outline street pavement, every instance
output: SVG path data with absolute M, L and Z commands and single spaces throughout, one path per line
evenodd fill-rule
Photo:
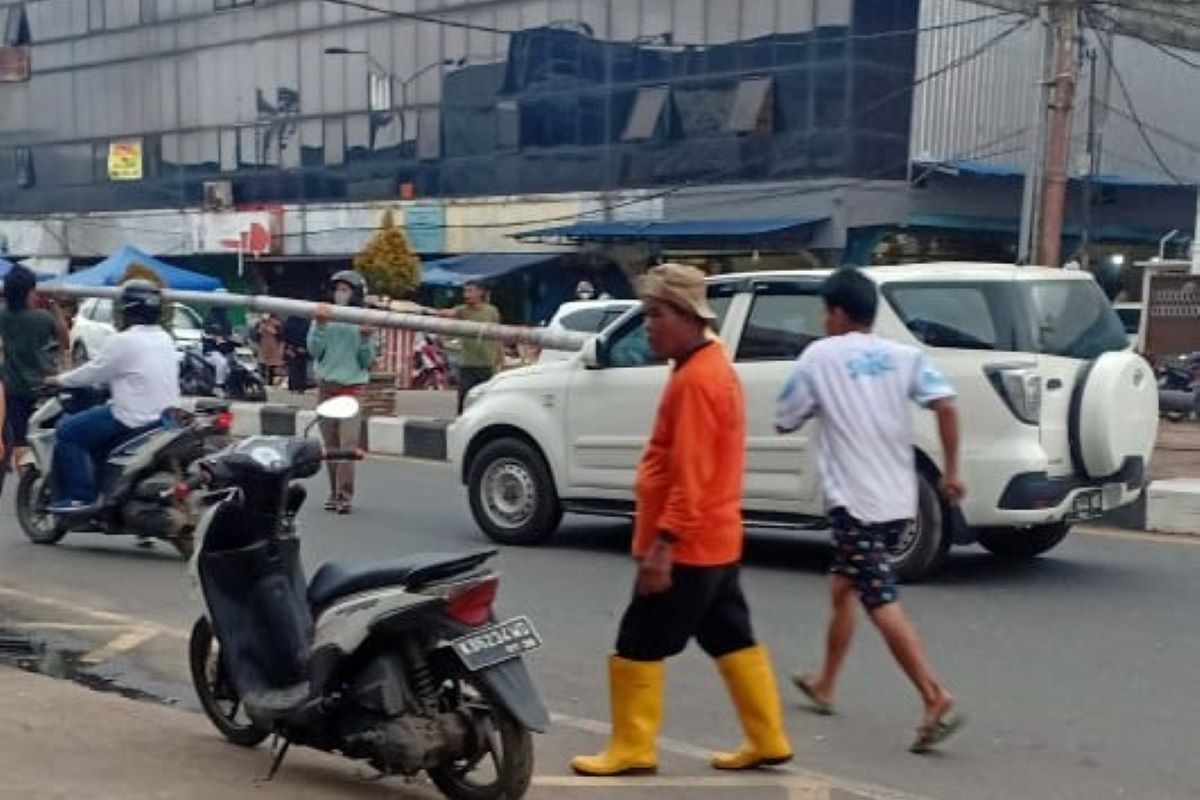
M 941 579 L 903 589 L 903 599 L 926 638 L 932 661 L 970 716 L 969 726 L 936 757 L 916 757 L 905 752 L 919 713 L 916 698 L 873 631 L 864 623 L 843 680 L 836 718 L 809 716 L 787 685 L 788 725 L 798 752 L 796 768 L 836 777 L 815 779 L 831 797 L 898 797 L 883 788 L 937 800 L 1144 798 L 1200 798 L 1200 760 L 1194 757 L 1200 725 L 1200 648 L 1195 611 L 1200 607 L 1200 547 L 1193 540 L 1104 532 L 1073 536 L 1055 552 L 1030 564 L 1003 562 L 973 549 L 957 551 Z M 596 747 L 608 712 L 603 667 L 630 584 L 627 524 L 568 518 L 560 535 L 543 548 L 502 550 L 501 612 L 531 614 L 547 643 L 531 665 L 558 723 L 553 734 L 539 739 L 537 792 L 543 797 L 733 796 L 728 786 L 701 788 L 709 774 L 697 756 L 706 748 L 732 745 L 740 735 L 714 668 L 695 648 L 669 665 L 666 735 L 671 741 L 666 782 L 641 791 L 569 783 L 564 761 L 573 750 Z M 183 638 L 196 614 L 180 562 L 163 548 L 141 551 L 125 540 L 73 534 L 55 548 L 34 547 L 21 538 L 6 496 L 0 527 L 0 627 L 33 620 L 42 634 L 94 655 L 96 673 L 190 707 Z M 458 550 L 489 546 L 470 519 L 461 490 L 446 465 L 374 459 L 362 466 L 357 514 L 348 518 L 327 517 L 315 504 L 303 513 L 300 529 L 309 566 L 334 558 L 361 562 L 423 550 Z M 780 672 L 817 665 L 826 610 L 824 569 L 828 555 L 820 536 L 751 532 L 744 578 L 760 636 L 771 648 Z M 746 777 L 736 795 L 750 798 L 820 796 L 786 783 L 813 777 L 786 771 L 771 787 Z M 147 746 L 137 749 L 137 764 L 147 756 Z

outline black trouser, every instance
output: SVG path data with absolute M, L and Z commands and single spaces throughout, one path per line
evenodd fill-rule
M 307 388 L 307 352 L 302 350 L 294 350 L 286 358 L 288 381 L 288 390 L 295 392 L 304 392 Z
M 634 597 L 621 622 L 616 648 L 619 657 L 635 661 L 659 661 L 682 652 L 693 635 L 707 655 L 717 658 L 755 645 L 748 606 L 740 585 L 738 564 L 710 567 L 675 566 L 672 571 L 672 587 L 665 593 Z
M 473 388 L 490 380 L 494 374 L 494 370 L 488 367 L 460 367 L 459 374 L 458 399 L 458 413 L 462 414 L 466 395 Z

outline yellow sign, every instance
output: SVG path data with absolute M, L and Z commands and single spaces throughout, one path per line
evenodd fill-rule
M 109 145 L 108 162 L 108 171 L 109 179 L 113 181 L 134 181 L 143 179 L 143 151 L 141 139 L 112 140 Z

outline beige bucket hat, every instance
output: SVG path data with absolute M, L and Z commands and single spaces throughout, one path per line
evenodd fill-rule
M 666 263 L 654 267 L 637 280 L 637 293 L 641 299 L 654 298 L 668 303 L 683 311 L 690 313 L 706 321 L 717 320 L 717 315 L 707 303 L 705 277 L 704 272 L 695 267 L 677 263 Z

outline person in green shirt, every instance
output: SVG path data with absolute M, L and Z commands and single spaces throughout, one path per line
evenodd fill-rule
M 501 365 L 502 349 L 498 342 L 475 337 L 462 337 L 458 398 L 458 410 L 461 415 L 466 396 L 472 388 L 488 381 L 495 375 Z M 479 281 L 468 281 L 464 286 L 464 303 L 447 310 L 424 309 L 425 313 L 441 317 L 483 323 L 501 323 L 499 311 L 486 300 L 486 288 Z
M 57 372 L 59 358 L 69 352 L 69 332 L 63 316 L 52 298 L 46 299 L 49 310 L 34 307 L 31 301 L 36 287 L 36 275 L 28 268 L 17 265 L 5 276 L 3 293 L 6 307 L 0 313 L 0 341 L 3 347 L 3 364 L 0 371 L 8 406 L 7 424 L 4 429 L 5 450 L 12 454 L 14 467 L 19 464 L 28 447 L 27 436 L 28 422 L 37 404 L 37 393 L 47 378 Z
M 314 325 L 309 329 L 307 347 L 315 362 L 319 401 L 342 395 L 360 396 L 370 379 L 370 367 L 376 357 L 378 343 L 374 328 L 332 321 L 329 305 L 320 305 L 314 313 Z M 351 514 L 355 485 L 355 471 L 353 462 L 329 463 L 330 494 L 324 509 L 341 514 Z M 360 443 L 362 424 L 360 416 L 345 420 L 321 420 L 321 428 L 326 447 L 330 449 L 357 449 Z M 343 270 L 333 275 L 330 281 L 335 305 L 364 306 L 367 291 L 366 280 L 354 270 Z

